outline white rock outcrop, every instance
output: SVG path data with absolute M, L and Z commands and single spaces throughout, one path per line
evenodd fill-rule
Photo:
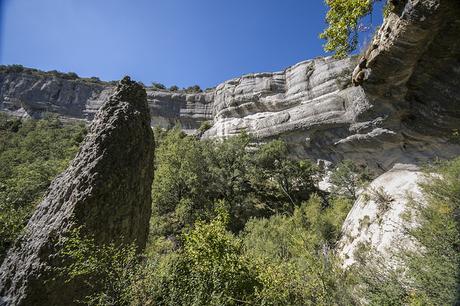
M 370 183 L 366 190 L 362 193 L 354 204 L 345 221 L 342 230 L 342 237 L 338 245 L 339 254 L 344 261 L 344 266 L 349 266 L 355 262 L 355 253 L 359 248 L 360 244 L 368 245 L 381 254 L 386 254 L 389 249 L 393 249 L 395 245 L 410 247 L 411 243 L 405 233 L 405 229 L 414 225 L 409 223 L 404 218 L 404 214 L 410 212 L 411 208 L 409 204 L 413 200 L 418 201 L 422 201 L 422 195 L 419 184 L 423 179 L 423 174 L 417 166 L 408 164 L 396 164 L 391 170 L 383 174 Z

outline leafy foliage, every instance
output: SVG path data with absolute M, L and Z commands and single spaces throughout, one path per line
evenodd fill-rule
M 61 123 L 56 117 L 50 116 L 42 120 L 23 120 L 0 114 L 0 260 L 5 254 L 7 249 L 18 236 L 25 225 L 35 205 L 39 202 L 52 179 L 67 166 L 68 162 L 75 154 L 86 132 L 84 125 L 69 125 Z
M 210 129 L 212 126 L 212 122 L 208 121 L 203 121 L 198 129 L 198 133 L 201 135 L 206 131 Z
M 335 52 L 335 56 L 340 58 L 344 57 L 356 49 L 358 42 L 358 32 L 359 20 L 372 12 L 372 8 L 374 3 L 381 0 L 324 0 L 329 8 L 326 17 L 326 22 L 328 23 L 328 27 L 320 34 L 320 38 L 325 39 L 326 43 L 324 46 L 324 50 L 328 52 Z
M 202 91 L 201 87 L 198 85 L 192 85 L 194 86 L 190 86 L 184 89 L 185 92 L 188 93 L 201 93 Z
M 81 278 L 85 278 L 85 283 L 93 293 L 86 297 L 82 302 L 88 305 L 129 305 L 131 292 L 129 287 L 137 273 L 139 258 L 137 254 L 135 245 L 116 245 L 112 243 L 101 245 L 95 242 L 94 238 L 83 236 L 80 228 L 76 228 L 66 237 L 60 241 L 63 247 L 58 255 L 70 263 L 65 266 L 58 269 L 61 275 L 65 277 L 67 282 L 71 282 L 75 279 Z
M 289 213 L 304 200 L 308 200 L 309 196 L 316 190 L 316 168 L 309 160 L 295 161 L 289 159 L 286 145 L 281 141 L 275 141 L 262 145 L 254 152 L 250 147 L 250 138 L 245 134 L 223 141 L 201 141 L 185 135 L 177 129 L 165 134 L 156 153 L 156 171 L 152 190 L 154 212 L 152 233 L 161 235 L 178 234 L 182 229 L 192 225 L 197 219 L 211 220 L 214 216 L 214 203 L 222 199 L 229 209 L 231 229 L 236 232 L 242 229 L 249 218 L 255 216 L 269 216 L 275 213 Z
M 408 269 L 408 276 L 413 282 L 414 294 L 421 300 L 435 305 L 444 304 L 458 304 L 460 300 L 459 292 L 460 284 L 460 157 L 441 166 L 438 170 L 439 175 L 431 175 L 428 182 L 422 185 L 423 191 L 426 197 L 428 205 L 416 202 L 416 217 L 421 225 L 410 230 L 410 234 L 421 248 L 421 252 L 411 250 L 404 254 Z
M 63 244 L 62 255 L 70 261 L 61 271 L 69 283 L 83 276 L 93 293 L 81 302 L 92 305 L 354 305 L 363 303 L 362 296 L 369 305 L 451 305 L 458 303 L 460 252 L 460 158 L 441 166 L 422 187 L 428 203 L 414 202 L 414 208 L 408 217 L 418 221 L 419 226 L 407 229 L 418 249 L 402 249 L 392 255 L 404 266 L 390 267 L 380 258 L 375 259 L 367 244 L 357 250 L 358 269 L 343 270 L 334 250 L 341 235 L 341 227 L 358 191 L 369 177 L 368 172 L 348 161 L 341 163 L 331 174 L 331 182 L 336 185 L 331 194 L 322 193 L 315 187 L 322 174 L 309 160 L 290 160 L 287 145 L 279 140 L 255 145 L 246 134 L 221 141 L 200 141 L 175 129 L 168 132 L 156 129 L 155 179 L 153 185 L 153 211 L 149 244 L 145 254 L 138 254 L 135 247 L 111 244 L 100 245 L 90 237 L 82 237 L 78 229 L 59 243 Z M 2 255 L 20 233 L 34 206 L 41 198 L 52 178 L 65 167 L 85 134 L 84 126 L 64 125 L 54 116 L 39 121 L 14 119 L 0 115 L 0 238 Z M 385 203 L 391 200 L 385 195 L 378 195 Z
M 460 285 L 460 221 L 459 217 L 460 205 L 460 157 L 437 168 L 428 169 L 431 173 L 436 172 L 436 174 L 428 174 L 428 181 L 422 184 L 423 192 L 427 203 L 421 203 L 414 200 L 413 205 L 406 217 L 409 224 L 417 223 L 416 227 L 407 227 L 407 233 L 413 241 L 415 248 L 399 247 L 391 254 L 395 261 L 400 264 L 395 267 L 389 267 L 383 263 L 383 259 L 368 251 L 364 252 L 363 262 L 358 268 L 360 279 L 364 289 L 363 295 L 374 305 L 456 305 L 460 302 L 460 298 L 458 289 Z
M 332 184 L 332 188 L 331 192 L 334 194 L 347 197 L 355 201 L 357 198 L 359 190 L 365 187 L 366 183 L 370 181 L 371 177 L 370 173 L 366 167 L 361 167 L 349 160 L 344 160 L 335 167 L 330 176 L 330 183 Z
M 208 224 L 198 221 L 192 231 L 184 235 L 184 246 L 182 250 L 168 255 L 161 258 L 157 267 L 150 272 L 159 276 L 148 292 L 154 296 L 153 300 L 160 305 L 238 305 L 249 301 L 258 285 L 255 269 L 251 268 L 250 263 L 242 254 L 242 241 L 226 229 L 227 217 L 220 215 Z
M 155 90 L 166 90 L 166 86 L 161 83 L 156 82 L 152 82 L 152 89 Z
M 269 218 L 252 219 L 247 223 L 244 231 L 237 236 L 228 230 L 229 216 L 222 205 L 214 219 L 208 222 L 197 221 L 191 231 L 182 235 L 183 244 L 181 248 L 161 254 L 150 254 L 142 269 L 142 274 L 131 285 L 131 292 L 135 292 L 134 298 L 140 305 L 239 305 L 243 304 L 262 305 L 329 305 L 333 304 L 348 305 L 353 302 L 349 288 L 353 281 L 352 275 L 340 269 L 332 249 L 339 234 L 341 225 L 352 203 L 344 198 L 336 200 L 329 207 L 324 208 L 320 197 L 314 196 L 307 202 L 296 208 L 292 216 L 275 215 Z

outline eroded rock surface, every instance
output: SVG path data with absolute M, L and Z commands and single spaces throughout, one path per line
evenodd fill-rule
M 460 55 L 459 37 L 460 29 L 458 1 L 411 0 L 400 4 L 388 16 L 369 48 L 362 57 L 339 60 L 328 57 L 305 61 L 279 72 L 250 74 L 224 82 L 213 89 L 200 93 L 157 91 L 150 87 L 146 88 L 152 126 L 171 127 L 178 124 L 193 134 L 203 121 L 212 121 L 212 127 L 202 135 L 207 138 L 226 137 L 245 131 L 264 141 L 273 138 L 283 138 L 289 144 L 293 155 L 304 158 L 323 159 L 335 162 L 346 158 L 368 165 L 382 174 L 396 163 L 419 163 L 434 158 L 448 158 L 460 153 L 460 147 L 451 141 L 452 133 L 460 128 Z M 68 80 L 44 73 L 37 75 L 27 70 L 20 72 L 6 72 L 0 69 L 0 110 L 39 117 L 45 112 L 55 112 L 65 117 L 90 120 L 103 101 L 115 88 L 108 83 L 89 83 L 78 79 Z
M 68 234 L 72 229 L 80 227 L 84 234 L 90 234 L 98 244 L 113 242 L 118 244 L 135 242 L 140 249 L 145 247 L 151 210 L 151 187 L 153 172 L 153 138 L 148 107 L 144 88 L 126 77 L 119 84 L 114 93 L 98 111 L 78 154 L 67 169 L 53 181 L 45 198 L 39 205 L 28 223 L 24 234 L 9 251 L 0 269 L 0 297 L 6 305 L 73 305 L 75 299 L 82 299 L 88 292 L 82 278 L 66 284 L 55 268 L 66 264 L 57 256 L 61 246 L 60 238 Z
M 81 79 L 70 74 L 51 72 L 44 72 L 33 69 L 10 66 L 0 66 L 0 111 L 19 116 L 41 118 L 47 113 L 56 113 L 63 119 L 91 121 L 99 108 L 115 90 L 113 83 L 104 82 L 92 79 Z M 146 87 L 148 103 L 151 115 L 151 125 L 169 129 L 179 123 L 184 130 L 192 132 L 199 128 L 200 124 L 204 121 L 212 120 L 212 104 L 214 97 L 214 91 L 207 91 L 203 93 L 194 93 L 158 91 L 150 87 Z
M 362 136 L 372 144 L 372 139 L 380 139 L 382 152 L 376 154 L 376 161 L 385 168 L 397 163 L 422 164 L 433 157 L 450 158 L 460 155 L 458 140 L 453 137 L 460 127 L 460 1 L 454 0 L 395 0 L 393 9 L 377 33 L 368 49 L 363 55 L 353 73 L 353 82 L 365 91 L 373 106 L 369 111 L 362 113 L 363 117 L 374 117 L 379 113 L 382 120 L 378 128 L 386 130 L 388 139 L 371 135 L 375 130 Z M 339 252 L 344 256 L 346 266 L 354 261 L 353 255 L 361 243 L 366 243 L 380 254 L 404 240 L 404 228 L 401 213 L 407 208 L 408 196 L 416 196 L 420 194 L 416 183 L 421 173 L 407 165 L 406 169 L 396 168 L 384 174 L 372 183 L 373 187 L 382 188 L 391 199 L 388 211 L 382 213 L 378 204 L 374 200 L 361 197 L 355 204 L 347 218 L 343 230 L 344 237 L 339 245 Z M 366 149 L 355 139 L 344 140 L 343 144 L 349 147 L 350 153 L 353 157 L 361 154 L 356 148 Z
M 412 200 L 419 201 L 423 201 L 423 197 L 419 184 L 424 181 L 424 176 L 422 172 L 417 166 L 405 164 L 396 164 L 391 170 L 376 178 L 360 196 L 349 213 L 342 228 L 343 234 L 338 247 L 339 253 L 344 260 L 344 265 L 348 266 L 354 263 L 356 259 L 356 253 L 361 246 L 366 248 L 370 247 L 375 251 L 381 254 L 386 254 L 397 245 L 407 248 L 411 245 L 411 241 L 406 237 L 405 229 L 411 225 L 403 216 L 411 211 L 410 204 Z

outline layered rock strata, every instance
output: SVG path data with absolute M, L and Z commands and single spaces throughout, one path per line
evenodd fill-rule
M 409 243 L 404 238 L 405 223 L 400 216 L 409 210 L 409 197 L 420 197 L 420 191 L 417 185 L 422 175 L 413 165 L 421 164 L 432 158 L 451 158 L 459 155 L 460 103 L 460 2 L 455 0 L 410 0 L 406 1 L 392 1 L 393 9 L 387 17 L 368 48 L 361 58 L 353 73 L 353 83 L 363 89 L 374 107 L 360 115 L 364 117 L 375 118 L 377 113 L 382 120 L 379 128 L 390 132 L 394 141 L 385 141 L 385 146 L 381 153 L 376 155 L 376 161 L 386 168 L 398 162 L 405 162 L 413 164 L 404 167 L 397 166 L 371 183 L 371 188 L 381 188 L 383 193 L 388 195 L 388 210 L 381 212 L 380 205 L 374 199 L 363 196 L 358 200 L 347 217 L 343 230 L 343 238 L 338 249 L 343 256 L 346 266 L 354 262 L 354 253 L 362 243 L 366 243 L 377 252 L 385 254 L 399 243 Z M 362 154 L 356 148 L 366 149 L 354 140 L 348 141 L 344 139 L 343 144 L 349 146 L 349 150 L 356 151 L 352 155 Z M 365 135 L 370 140 L 383 137 L 371 137 L 375 129 Z

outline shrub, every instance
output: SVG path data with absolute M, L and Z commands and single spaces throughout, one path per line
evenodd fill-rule
M 458 212 L 460 208 L 460 157 L 441 166 L 436 169 L 437 174 L 428 174 L 428 181 L 422 184 L 423 193 L 426 202 L 418 202 L 414 200 L 411 214 L 418 225 L 406 228 L 406 233 L 413 243 L 413 247 L 397 246 L 389 255 L 394 264 L 390 265 L 381 256 L 370 252 L 364 252 L 365 257 L 356 268 L 357 273 L 360 277 L 361 289 L 361 296 L 366 298 L 371 305 L 456 305 L 460 302 L 458 294 L 458 289 L 460 285 L 460 225 Z M 435 170 L 431 167 L 430 172 Z
M 156 82 L 152 82 L 152 89 L 155 90 L 166 90 L 166 86 L 160 83 Z
M 231 218 L 231 229 L 237 232 L 241 230 L 248 219 L 257 216 L 269 216 L 276 213 L 289 213 L 304 200 L 308 200 L 312 192 L 316 191 L 317 169 L 309 160 L 294 161 L 289 159 L 287 147 L 282 141 L 275 141 L 260 146 L 255 152 L 249 150 L 250 140 L 248 135 L 240 135 L 224 141 L 200 141 L 193 137 L 188 136 L 175 129 L 165 135 L 156 151 L 156 168 L 153 186 L 153 223 L 152 233 L 177 234 L 185 228 L 192 225 L 199 217 L 207 221 L 214 216 L 213 207 L 216 200 L 224 200 L 228 207 Z
M 203 121 L 198 129 L 199 136 L 200 135 L 202 135 L 205 131 L 209 130 L 212 126 L 212 123 L 209 121 Z
M 84 303 L 88 305 L 130 305 L 131 295 L 130 284 L 134 281 L 137 274 L 137 269 L 140 257 L 137 254 L 135 245 L 116 245 L 113 243 L 99 244 L 90 236 L 83 236 L 81 228 L 76 228 L 66 237 L 59 242 L 62 246 L 59 255 L 67 265 L 57 268 L 58 272 L 64 277 L 66 282 L 72 282 L 73 280 L 83 278 L 88 289 L 91 293 L 81 301 L 74 301 L 78 303 Z
M 357 165 L 353 162 L 349 160 L 344 160 L 335 167 L 330 176 L 330 182 L 332 185 L 331 189 L 331 193 L 340 196 L 344 196 L 356 201 L 359 191 L 364 188 L 366 184 L 370 181 L 371 177 L 369 172 L 366 167 L 361 167 Z
M 143 304 L 176 305 L 239 305 L 250 301 L 258 285 L 255 270 L 250 267 L 249 263 L 242 255 L 242 241 L 226 229 L 227 218 L 224 212 L 209 223 L 198 221 L 190 232 L 183 235 L 184 247 L 179 251 L 168 254 L 160 258 L 151 268 L 148 274 L 156 276 L 155 280 L 147 283 L 140 282 L 132 285 L 136 288 L 143 288 L 138 293 Z M 146 303 L 150 294 L 151 303 Z
M 346 210 L 341 206 L 345 203 L 338 200 L 328 208 L 324 209 L 319 197 L 315 196 L 309 201 L 296 208 L 292 216 L 275 215 L 268 219 L 252 219 L 246 225 L 243 237 L 245 246 L 245 255 L 257 264 L 257 269 L 262 288 L 257 292 L 256 299 L 260 305 L 333 305 L 338 304 L 347 305 L 354 304 L 350 288 L 352 281 L 351 274 L 339 268 L 339 261 L 332 252 L 332 247 L 338 239 L 341 225 L 350 207 L 350 203 L 345 204 Z
M 77 79 L 79 78 L 78 74 L 77 74 L 74 72 L 68 72 L 67 74 L 67 78 L 72 79 Z
M 391 197 L 391 195 L 386 192 L 383 187 L 379 187 L 381 188 L 372 188 L 370 189 L 371 199 L 376 203 L 377 207 L 377 215 L 380 220 L 386 212 L 387 213 L 390 209 L 391 207 L 391 203 L 395 200 Z
M 198 93 L 202 92 L 202 90 L 199 85 L 192 85 L 194 86 L 190 86 L 185 89 L 185 92 L 190 93 Z
M 12 64 L 14 65 L 6 66 L 8 67 L 10 71 L 18 73 L 24 71 L 24 67 L 22 65 L 16 64 Z

